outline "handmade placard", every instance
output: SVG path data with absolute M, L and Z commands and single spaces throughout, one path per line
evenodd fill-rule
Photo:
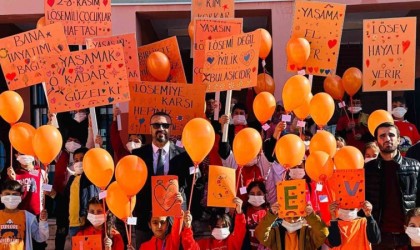
M 336 73 L 337 62 L 339 54 L 342 32 L 345 15 L 346 5 L 342 4 L 322 2 L 304 1 L 295 1 L 295 10 L 292 29 L 292 36 L 305 38 L 310 43 L 311 53 L 305 65 L 307 74 L 322 76 L 333 75 Z M 301 70 L 298 66 L 288 62 L 287 66 L 287 70 L 293 72 Z
M 365 180 L 364 169 L 352 169 L 350 170 L 335 170 L 335 171 L 332 177 L 328 182 L 331 190 L 335 196 L 335 200 L 339 202 L 340 208 L 346 209 L 350 209 L 361 208 L 361 204 L 365 201 Z
M 107 37 L 102 37 L 90 38 L 86 39 L 86 44 L 88 49 L 97 48 L 118 44 L 122 44 L 124 52 L 125 63 L 127 70 L 128 77 L 128 81 L 133 82 L 140 82 L 140 77 L 139 62 L 137 50 L 137 43 L 136 38 L 134 33 L 129 34 L 119 35 Z
M 10 90 L 15 90 L 43 82 L 41 65 L 40 60 L 42 56 L 49 55 L 57 55 L 61 53 L 69 52 L 68 45 L 63 30 L 63 24 L 57 23 L 52 25 L 48 25 L 43 27 L 0 39 L 0 62 L 7 85 Z
M 233 18 L 235 13 L 235 8 L 234 0 L 192 0 L 191 5 L 192 3 L 192 8 L 191 15 L 192 19 L 198 17 L 198 18 L 202 17 L 209 18 Z
M 72 250 L 98 250 L 102 249 L 102 239 L 101 235 L 85 235 L 81 236 L 73 236 L 72 239 Z
M 182 61 L 181 55 L 179 49 L 177 39 L 175 36 L 160 41 L 142 46 L 138 48 L 139 61 L 140 65 L 140 78 L 144 81 L 157 81 L 147 70 L 147 59 L 150 54 L 156 51 L 164 53 L 168 58 L 170 62 L 171 68 L 170 74 L 167 80 L 169 82 L 187 83 Z
M 194 37 L 195 40 L 193 50 L 193 84 L 202 84 L 203 78 L 203 74 L 202 72 L 205 60 L 205 46 L 206 40 L 216 39 L 221 38 L 228 36 L 234 35 L 238 35 L 242 33 L 243 19 L 239 18 L 233 19 L 204 19 L 199 18 L 195 19 L 194 30 L 195 30 Z
M 391 91 L 414 90 L 415 77 L 416 37 L 416 17 L 406 17 L 402 18 L 376 19 L 363 20 L 363 92 L 376 91 Z
M 130 93 L 131 99 L 129 103 L 129 124 L 128 129 L 130 134 L 145 134 L 150 133 L 150 118 L 155 112 L 162 111 L 170 115 L 172 121 L 171 130 L 171 135 L 181 135 L 185 124 L 190 120 L 197 117 L 204 117 L 205 91 L 206 86 L 182 83 L 178 84 L 159 82 L 142 82 L 138 83 L 130 83 Z
M 228 207 L 235 208 L 236 206 L 233 200 L 236 196 L 235 183 L 235 169 L 226 167 L 210 165 L 209 168 L 208 191 L 207 196 L 207 206 L 212 207 Z
M 167 175 L 160 176 L 151 176 L 152 194 L 152 217 L 165 216 L 173 216 L 177 217 L 181 216 L 181 203 L 177 202 L 176 197 L 179 191 L 178 178 L 177 176 Z
M 278 214 L 279 218 L 300 217 L 305 216 L 306 198 L 306 184 L 305 180 L 299 179 L 301 180 L 292 180 L 282 181 L 277 183 L 277 200 L 279 205 L 279 209 Z
M 55 113 L 105 105 L 128 101 L 130 98 L 129 87 L 124 57 L 124 52 L 121 44 L 99 48 L 66 53 L 61 55 L 43 57 L 43 63 L 44 79 L 46 86 L 50 112 Z
M 84 45 L 86 38 L 105 36 L 109 36 L 112 35 L 111 28 L 112 30 L 111 15 L 111 0 L 44 0 L 45 22 L 48 24 L 59 22 L 64 25 L 64 32 L 70 45 Z
M 207 84 L 207 92 L 212 92 L 228 90 L 236 90 L 256 86 L 257 82 L 259 52 L 261 40 L 261 33 L 257 29 L 257 31 L 246 33 L 239 35 L 231 36 L 219 39 L 209 40 L 206 41 L 205 50 L 205 59 L 203 71 L 203 83 Z

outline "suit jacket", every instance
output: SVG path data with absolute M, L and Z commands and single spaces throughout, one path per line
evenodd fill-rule
M 151 181 L 151 176 L 155 176 L 153 165 L 153 149 L 151 143 L 138 149 L 133 150 L 131 154 L 138 156 L 144 160 L 148 169 L 148 174 L 146 182 L 144 186 L 136 196 L 136 205 L 134 211 L 134 213 L 137 218 L 137 222 L 136 229 L 147 231 L 149 229 L 148 224 L 152 210 Z M 174 175 L 178 176 L 179 189 L 184 199 L 184 203 L 182 205 L 183 210 L 186 210 L 188 201 L 186 197 L 189 197 L 192 180 L 192 176 L 189 175 L 189 167 L 194 166 L 192 161 L 184 149 L 177 146 L 170 141 L 169 158 L 169 170 L 167 175 Z

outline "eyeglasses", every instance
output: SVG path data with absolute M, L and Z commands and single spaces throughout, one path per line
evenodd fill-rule
M 162 127 L 163 129 L 167 129 L 169 128 L 171 124 L 167 123 L 152 123 L 151 125 L 154 129 L 158 129 Z

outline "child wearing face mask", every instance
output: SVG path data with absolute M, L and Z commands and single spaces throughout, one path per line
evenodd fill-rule
M 367 201 L 363 201 L 362 208 L 367 218 L 361 218 L 357 216 L 358 209 L 347 210 L 339 208 L 339 204 L 336 200 L 330 204 L 330 210 L 331 218 L 329 229 L 328 242 L 332 249 L 348 250 L 359 249 L 372 249 L 371 244 L 378 244 L 381 240 L 381 233 L 378 225 L 371 214 L 372 210 L 372 204 Z
M 364 156 L 365 163 L 367 163 L 377 158 L 379 153 L 379 148 L 375 142 L 370 142 L 365 145 Z
M 49 236 L 49 229 L 47 219 L 47 213 L 44 209 L 40 214 L 38 223 L 36 216 L 27 211 L 18 209 L 18 206 L 22 200 L 21 195 L 22 186 L 19 182 L 11 180 L 4 180 L 1 185 L 1 201 L 4 205 L 6 209 L 0 210 L 0 226 L 1 230 L 0 237 L 0 249 L 7 250 L 33 250 L 33 239 L 37 242 L 45 242 Z
M 408 236 L 410 239 L 410 245 L 405 248 L 405 250 L 420 250 L 420 208 L 413 208 L 408 211 L 406 215 L 405 222 L 405 232 Z
M 248 116 L 246 106 L 242 103 L 238 103 L 233 106 L 231 117 L 230 119 L 228 115 L 223 115 L 219 118 L 219 122 L 222 128 L 227 122 L 229 125 L 228 140 L 231 145 L 232 145 L 234 137 L 238 133 L 243 129 L 248 127 L 248 123 L 247 120 Z
M 184 228 L 181 234 L 182 244 L 184 250 L 210 250 L 215 249 L 224 250 L 240 250 L 242 247 L 246 232 L 246 224 L 245 217 L 242 211 L 242 200 L 237 197 L 233 200 L 236 205 L 235 225 L 232 233 L 229 231 L 232 225 L 229 215 L 225 214 L 221 214 L 213 215 L 211 222 L 212 237 L 200 239 L 196 241 L 193 236 L 193 232 L 191 228 L 192 217 L 188 210 L 184 216 Z
M 292 218 L 278 219 L 279 204 L 275 203 L 271 207 L 269 211 L 256 228 L 255 233 L 256 237 L 260 242 L 262 244 L 272 250 L 315 250 L 322 246 L 328 234 L 328 228 L 318 215 L 317 217 L 312 207 L 309 203 L 305 209 L 306 215 L 304 218 Z
M 102 202 L 95 197 L 89 201 L 88 205 L 88 209 L 87 222 L 76 235 L 77 236 L 97 235 L 101 235 L 104 240 L 103 242 L 102 249 L 107 250 L 124 250 L 124 244 L 122 238 L 120 234 L 114 227 L 113 222 L 115 219 L 113 215 L 109 213 L 108 216 L 104 212 Z M 106 223 L 107 232 L 105 232 L 104 224 Z

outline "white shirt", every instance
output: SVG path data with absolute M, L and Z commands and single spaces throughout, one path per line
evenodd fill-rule
M 164 161 L 164 175 L 167 175 L 169 171 L 169 154 L 170 144 L 168 141 L 162 149 L 162 153 Z M 159 155 L 159 147 L 155 146 L 152 142 L 153 154 L 153 164 L 154 174 L 156 174 L 157 168 L 158 159 Z

